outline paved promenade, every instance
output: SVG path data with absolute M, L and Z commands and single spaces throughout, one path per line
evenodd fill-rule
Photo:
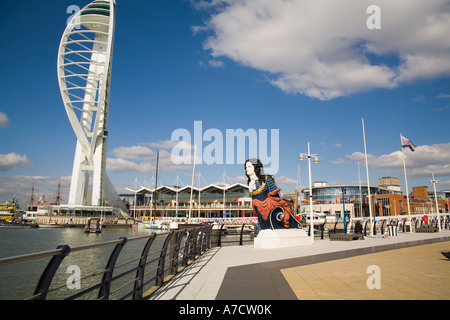
M 152 300 L 270 300 L 369 299 L 405 300 L 412 299 L 450 299 L 450 260 L 441 255 L 441 251 L 450 251 L 450 231 L 445 230 L 439 233 L 400 233 L 395 237 L 382 236 L 374 237 L 367 237 L 363 240 L 345 241 L 316 240 L 312 245 L 292 248 L 274 249 L 254 249 L 253 245 L 213 248 L 153 295 Z

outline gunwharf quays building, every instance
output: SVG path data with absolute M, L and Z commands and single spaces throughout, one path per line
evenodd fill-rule
M 142 187 L 138 189 L 126 188 L 130 193 L 120 195 L 129 210 L 131 216 L 137 218 L 156 217 L 186 217 L 191 210 L 191 217 L 200 217 L 204 218 L 221 217 L 249 217 L 253 216 L 253 210 L 249 193 L 248 185 L 237 183 L 235 184 L 212 184 L 202 187 L 195 187 L 187 186 L 183 187 L 175 186 L 162 186 L 155 188 Z M 192 191 L 192 204 L 190 203 L 191 195 Z
M 313 212 L 323 213 L 326 215 L 336 216 L 337 219 L 342 219 L 344 210 L 346 218 L 370 217 L 367 186 L 343 185 L 338 185 L 328 186 L 326 182 L 315 182 L 312 188 Z M 400 190 L 396 178 L 387 177 L 393 179 L 394 183 L 387 185 L 384 178 L 378 180 L 384 184 L 376 187 L 371 185 L 370 190 L 372 200 L 372 207 L 375 217 L 386 216 L 390 216 L 407 215 L 407 200 L 405 195 Z M 441 213 L 449 211 L 449 201 L 444 197 L 438 198 L 438 209 L 436 209 L 436 204 L 425 186 L 411 188 L 413 191 L 410 195 L 410 206 L 411 214 L 424 214 L 438 211 Z M 302 190 L 304 197 L 300 202 L 298 214 L 309 212 L 309 188 Z
M 356 185 L 336 185 L 330 186 L 325 182 L 314 182 L 312 189 L 313 211 L 323 213 L 326 215 L 336 216 L 337 219 L 343 219 L 345 209 L 345 218 L 370 217 L 369 207 L 368 187 Z M 387 216 L 404 214 L 406 211 L 406 201 L 401 191 L 394 190 L 390 188 L 377 186 L 370 186 L 370 192 L 372 199 L 372 205 L 376 216 Z M 309 188 L 301 190 L 305 198 L 300 201 L 298 214 L 309 212 Z

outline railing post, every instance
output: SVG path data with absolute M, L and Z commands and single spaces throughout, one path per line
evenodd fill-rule
M 241 247 L 243 244 L 243 232 L 245 224 L 242 224 L 240 235 L 240 239 L 239 244 Z
M 193 235 L 191 246 L 190 255 L 191 260 L 195 260 L 196 258 L 197 250 L 198 236 L 199 232 L 201 229 L 201 227 L 195 227 L 193 231 L 194 234 Z
M 61 245 L 56 248 L 58 249 L 62 249 L 62 253 L 58 255 L 54 255 L 51 259 L 46 268 L 42 274 L 33 295 L 38 295 L 35 300 L 45 300 L 51 283 L 54 276 L 58 268 L 65 257 L 69 254 L 71 249 L 68 245 Z
M 195 258 L 194 259 L 198 258 L 199 255 L 200 257 L 201 251 L 202 242 L 203 226 L 200 226 L 198 229 L 196 236 L 196 239 L 194 243 L 194 254 Z
M 202 253 L 206 251 L 206 234 L 208 226 L 209 225 L 205 225 L 201 227 L 199 237 L 200 237 L 200 241 L 199 243 L 197 252 L 199 256 L 203 254 Z
M 206 244 L 208 250 L 209 249 L 211 248 L 211 237 L 213 226 L 213 224 L 210 224 L 207 229 L 207 235 L 206 242 L 207 240 Z
M 144 281 L 145 267 L 148 254 L 149 251 L 156 237 L 156 233 L 152 233 L 149 238 L 142 252 L 141 258 L 139 262 L 138 268 L 136 274 L 136 280 L 134 286 L 133 300 L 142 300 L 143 292 Z
M 196 248 L 196 256 L 200 256 L 202 254 L 203 246 L 204 237 L 205 227 L 207 226 L 201 226 L 199 230 L 199 232 L 197 236 L 198 238 Z
M 387 220 L 383 220 L 381 227 L 381 234 L 382 234 L 386 233 L 384 231 L 386 224 Z
M 325 222 L 320 226 L 321 236 L 322 241 L 324 238 L 324 231 L 325 227 L 324 229 L 325 223 Z
M 224 232 L 224 228 L 223 230 L 224 224 L 222 224 L 220 230 L 219 228 L 218 239 L 218 247 L 221 247 L 221 242 L 222 232 Z
M 178 270 L 178 260 L 179 252 L 182 240 L 186 233 L 186 232 L 185 228 L 184 230 L 178 231 L 175 234 L 177 235 L 178 239 L 176 239 L 176 244 L 172 254 L 172 261 L 171 270 L 170 274 L 174 275 L 177 274 Z
M 367 229 L 366 229 L 369 223 L 369 220 L 366 220 L 364 223 L 364 230 L 363 228 L 364 232 L 364 236 L 367 236 Z
M 111 282 L 112 276 L 117 259 L 122 249 L 126 243 L 127 242 L 127 238 L 125 237 L 121 237 L 122 242 L 118 243 L 115 247 L 108 261 L 102 281 L 102 284 L 99 291 L 98 298 L 100 300 L 107 300 L 109 299 L 109 295 L 111 284 Z
M 190 247 L 191 249 L 192 239 L 195 232 L 195 228 L 194 228 L 190 230 L 189 233 L 188 237 L 185 243 L 185 245 L 183 257 L 182 266 L 185 267 L 188 265 L 188 261 L 190 257 L 191 254 Z
M 158 266 L 156 280 L 156 286 L 162 286 L 164 278 L 164 269 L 166 253 L 168 247 L 171 239 L 174 233 L 173 229 L 167 236 L 163 245 L 160 256 Z

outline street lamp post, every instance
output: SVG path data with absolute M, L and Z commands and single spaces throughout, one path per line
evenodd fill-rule
M 346 189 L 344 188 L 342 188 L 342 192 L 343 208 L 343 215 L 344 229 L 346 233 L 346 225 L 345 208 L 345 199 Z
M 319 164 L 319 160 L 316 153 L 311 155 L 310 150 L 310 144 L 308 141 L 308 154 L 300 153 L 299 160 L 302 161 L 304 160 L 306 155 L 308 157 L 309 177 L 309 193 L 310 213 L 310 230 L 311 242 L 314 242 L 314 236 L 313 217 L 312 194 L 312 189 L 311 168 L 311 156 L 315 157 L 314 163 Z
M 442 230 L 441 225 L 439 210 L 438 206 L 438 202 L 436 189 L 436 185 L 438 182 L 439 181 L 435 180 L 434 173 L 432 173 L 432 180 L 429 182 L 433 183 L 434 187 L 435 200 L 437 213 L 438 225 L 439 231 L 441 231 Z

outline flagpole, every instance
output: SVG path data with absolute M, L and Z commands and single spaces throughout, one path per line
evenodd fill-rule
M 372 237 L 373 235 L 373 227 L 372 216 L 373 218 L 372 209 L 372 205 L 370 189 L 369 177 L 368 166 L 367 154 L 366 147 L 365 131 L 364 124 L 364 118 L 362 118 L 363 137 L 364 141 L 365 158 L 366 170 L 367 180 L 367 184 L 369 203 L 370 223 L 370 233 Z
M 402 136 L 402 134 L 400 134 L 401 144 L 402 152 L 402 156 L 404 171 L 405 180 L 406 190 L 407 204 L 408 214 L 408 218 L 410 226 L 410 233 L 412 233 L 412 225 L 410 209 L 409 196 L 408 186 L 407 181 L 406 167 L 405 163 L 404 150 Z

